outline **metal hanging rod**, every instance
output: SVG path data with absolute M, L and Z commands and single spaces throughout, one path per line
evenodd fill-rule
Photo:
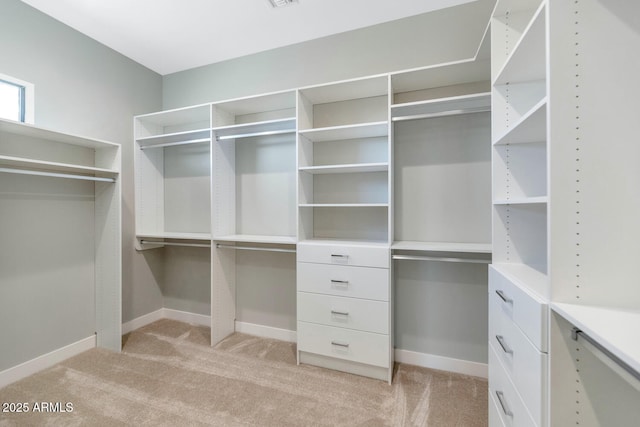
M 492 261 L 483 259 L 462 258 L 442 257 L 414 256 L 408 255 L 392 255 L 392 260 L 403 260 L 426 261 L 436 261 L 447 262 L 470 263 L 488 264 Z
M 476 107 L 460 109 L 445 111 L 434 113 L 429 113 L 413 115 L 391 117 L 393 122 L 400 121 L 416 120 L 421 119 L 443 117 L 457 115 L 469 114 L 481 112 L 487 112 L 491 111 L 491 107 L 488 106 L 484 107 Z
M 259 136 L 265 136 L 283 134 L 291 133 L 295 133 L 295 129 L 284 129 L 286 130 L 267 131 L 242 134 L 224 135 L 220 136 L 216 136 L 216 140 L 226 140 L 240 138 L 245 138 Z
M 154 241 L 144 240 L 140 240 L 140 243 L 143 245 L 147 244 L 150 245 L 177 246 L 190 247 L 197 247 L 210 248 L 212 244 L 196 243 L 186 243 L 170 242 Z
M 70 179 L 83 180 L 114 183 L 116 178 L 96 177 L 92 176 L 69 174 L 49 172 L 42 171 L 21 169 L 5 168 L 0 168 L 0 172 L 17 174 L 30 175 L 49 177 Z
M 199 139 L 196 139 L 183 141 L 173 142 L 158 144 L 144 146 L 140 146 L 141 150 L 174 146 L 193 144 L 199 143 L 210 142 L 210 138 L 203 138 Z
M 223 249 L 247 250 L 252 251 L 264 251 L 273 252 L 292 253 L 296 253 L 296 249 L 282 249 L 278 248 L 260 247 L 243 246 L 239 246 L 220 244 L 216 244 L 216 248 Z
M 629 375 L 639 383 L 633 384 L 640 391 L 640 372 L 631 366 L 609 350 L 600 343 L 576 327 L 573 327 L 571 331 L 571 337 L 574 341 L 578 341 L 579 338 L 584 340 L 589 345 L 585 346 L 591 350 L 591 351 L 596 350 L 594 353 L 598 358 L 613 369 L 617 367 L 623 371 L 618 373 L 625 373 Z M 603 359 L 597 352 L 601 353 L 604 356 L 611 362 L 615 363 L 616 366 L 611 366 L 611 365 L 608 361 Z M 630 379 L 623 375 L 622 376 L 626 379 Z

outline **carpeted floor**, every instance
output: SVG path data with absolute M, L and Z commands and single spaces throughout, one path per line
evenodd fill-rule
M 123 353 L 117 354 L 99 349 L 90 350 L 53 367 L 0 390 L 0 402 L 27 402 L 32 409 L 35 402 L 71 403 L 74 409 L 70 412 L 0 413 L 0 426 L 187 426 L 207 425 L 226 426 L 483 426 L 487 426 L 487 381 L 482 379 L 398 364 L 392 386 L 380 381 L 304 365 L 295 365 L 295 344 L 238 334 L 234 334 L 214 348 L 209 347 L 209 329 L 169 320 L 161 320 L 124 336 Z

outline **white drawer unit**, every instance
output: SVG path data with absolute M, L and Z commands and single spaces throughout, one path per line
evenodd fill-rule
M 389 306 L 388 302 L 314 294 L 299 291 L 297 295 L 298 320 L 306 322 L 345 328 L 388 335 L 389 331 Z
M 389 245 L 375 244 L 362 245 L 352 244 L 344 244 L 333 242 L 321 242 L 299 242 L 297 248 L 297 258 L 298 262 L 318 263 L 327 264 L 357 266 L 383 268 L 388 269 L 390 264 L 389 249 Z
M 539 426 L 532 417 L 518 392 L 509 377 L 492 346 L 490 344 L 489 355 L 489 393 L 496 403 L 500 422 L 492 420 L 490 427 L 500 426 L 513 427 L 534 427 Z
M 547 331 L 548 305 L 541 299 L 528 292 L 514 283 L 493 266 L 489 267 L 489 291 L 490 309 L 492 302 L 497 301 L 500 312 L 513 321 L 536 347 L 543 352 L 547 352 Z
M 542 420 L 546 419 L 546 384 L 548 364 L 548 355 L 538 350 L 502 309 L 501 301 L 491 298 L 489 306 L 489 341 L 502 365 L 521 396 L 526 406 L 537 424 L 542 425 Z
M 392 294 L 390 288 L 390 246 L 377 243 L 361 244 L 354 242 L 314 241 L 299 243 L 297 249 L 297 317 L 298 362 L 329 368 L 390 381 L 393 369 L 392 312 Z
M 298 329 L 298 350 L 350 361 L 386 368 L 390 367 L 389 346 L 389 335 L 358 331 L 349 329 L 315 324 L 299 321 L 297 325 Z
M 356 298 L 364 298 L 382 301 L 389 301 L 389 269 L 345 266 L 299 262 L 297 266 L 297 275 L 298 291 Z

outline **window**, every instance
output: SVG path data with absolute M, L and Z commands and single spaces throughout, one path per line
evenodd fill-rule
M 16 79 L 12 77 L 0 74 L 0 118 L 29 123 L 34 123 L 33 104 L 33 84 Z

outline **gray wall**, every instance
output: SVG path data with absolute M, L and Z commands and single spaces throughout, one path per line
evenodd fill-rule
M 471 3 L 314 40 L 168 75 L 163 77 L 163 108 L 167 109 L 251 95 L 289 89 L 339 80 L 402 70 L 472 57 L 475 53 L 492 11 L 494 0 L 481 0 Z
M 163 108 L 168 109 L 352 78 L 419 67 L 473 57 L 489 20 L 494 0 L 481 0 L 464 5 L 319 39 L 168 75 L 163 77 Z M 478 326 L 467 334 L 463 333 L 453 338 L 461 344 L 453 349 L 446 346 L 443 335 L 461 328 L 454 311 L 440 310 L 442 322 L 437 326 L 431 320 L 428 328 L 420 328 L 416 336 L 415 326 L 421 326 L 426 306 L 416 307 L 398 319 L 397 342 L 399 348 L 486 362 L 486 267 L 485 271 L 471 269 L 446 280 L 455 282 L 455 292 L 445 291 L 444 300 L 462 295 L 468 303 L 478 309 L 471 317 Z M 237 320 L 286 329 L 295 329 L 295 280 L 293 259 L 288 265 L 292 270 L 288 273 L 266 268 L 262 259 L 276 261 L 264 254 L 260 262 L 252 263 L 244 253 L 237 263 Z M 425 266 L 413 266 L 408 270 L 402 269 L 397 278 L 403 289 L 398 296 L 400 303 L 428 300 L 433 293 L 441 292 L 443 278 L 422 275 L 422 280 L 415 279 Z M 165 299 L 168 308 L 198 307 L 200 313 L 207 302 L 203 291 L 184 293 L 182 281 L 173 273 L 175 280 L 164 282 L 163 289 L 166 295 L 180 295 L 180 301 Z M 190 284 L 193 289 L 208 289 L 207 273 L 193 271 L 196 265 L 186 263 L 184 258 L 165 256 L 166 270 L 174 272 L 189 268 L 189 277 L 202 277 L 200 285 Z
M 138 255 L 133 249 L 133 211 L 132 116 L 161 109 L 162 78 L 155 73 L 17 0 L 0 0 L 0 72 L 35 84 L 35 125 L 71 133 L 113 141 L 123 145 L 123 320 L 126 321 L 162 307 L 162 293 L 145 258 L 156 255 Z M 24 347 L 13 352 L 15 360 L 25 360 L 86 337 L 79 328 L 74 337 L 64 331 L 64 315 L 40 320 L 35 303 L 23 319 L 28 323 L 21 328 L 36 331 L 45 322 L 53 323 L 53 329 L 60 332 L 45 341 L 26 337 L 15 345 Z M 30 300 L 33 295 L 52 304 L 62 299 L 56 296 L 60 289 L 47 288 L 36 276 L 26 286 L 3 290 L 0 280 L 0 310 L 12 301 Z M 13 249 L 11 241 L 0 236 L 0 257 Z M 66 289 L 68 295 L 86 295 L 81 289 Z M 27 269 L 35 266 L 32 259 L 21 259 Z M 12 219 L 8 213 L 0 219 L 5 224 L 10 223 Z M 15 328 L 14 324 L 2 322 L 0 328 Z M 65 251 L 64 245 L 59 244 L 50 251 Z M 53 212 L 51 214 L 64 215 L 63 211 Z M 1 341 L 3 349 L 8 342 Z M 60 306 L 60 313 L 67 308 Z

